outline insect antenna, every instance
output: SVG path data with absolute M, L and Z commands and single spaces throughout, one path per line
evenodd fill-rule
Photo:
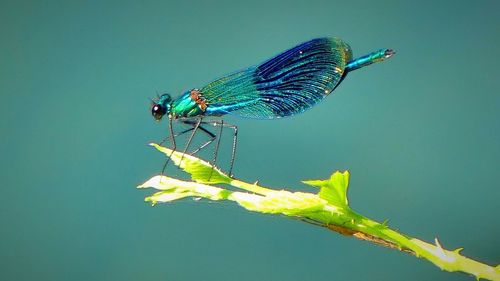
M 152 98 L 146 98 L 150 101 L 150 105 L 153 106 L 156 102 L 156 100 Z

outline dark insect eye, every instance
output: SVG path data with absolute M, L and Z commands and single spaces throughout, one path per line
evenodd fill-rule
M 154 104 L 152 108 L 152 114 L 155 119 L 159 121 L 165 113 L 164 107 L 158 104 Z

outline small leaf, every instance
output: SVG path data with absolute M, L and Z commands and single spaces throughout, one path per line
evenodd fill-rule
M 161 192 L 157 192 L 152 195 L 145 198 L 146 203 L 147 202 L 151 202 L 152 205 L 156 205 L 158 202 L 163 203 L 175 201 L 186 197 L 192 196 L 192 193 L 187 192 L 183 192 L 177 193 L 179 192 L 163 191 L 159 191 Z
M 217 187 L 189 181 L 184 181 L 163 176 L 155 176 L 150 179 L 136 188 L 154 188 L 160 191 L 146 198 L 145 201 L 154 203 L 153 205 L 159 202 L 162 203 L 175 201 L 187 197 L 197 197 L 206 198 L 212 200 L 223 200 L 228 198 L 232 191 Z
M 231 178 L 209 163 L 193 156 L 176 151 L 166 148 L 154 143 L 149 144 L 154 147 L 161 152 L 165 154 L 171 159 L 174 164 L 182 169 L 191 175 L 192 180 L 201 183 L 207 183 L 211 184 L 224 183 L 228 184 L 231 180 Z
M 331 204 L 344 207 L 348 207 L 347 191 L 349 179 L 349 172 L 347 171 L 343 172 L 335 171 L 329 179 L 325 180 L 313 180 L 303 181 L 303 183 L 320 188 L 319 197 L 326 200 Z
M 160 190 L 168 190 L 176 188 L 176 186 L 181 184 L 183 182 L 182 181 L 164 176 L 158 175 L 151 178 L 142 184 L 136 187 L 139 188 L 149 188 L 151 187 Z
M 322 211 L 326 204 L 325 200 L 318 198 L 318 196 L 313 194 L 301 192 L 291 192 L 283 190 L 268 193 L 265 196 L 240 192 L 234 192 L 229 198 L 235 201 L 246 209 L 263 213 L 282 214 L 290 216 L 296 215 L 301 216 L 308 213 Z

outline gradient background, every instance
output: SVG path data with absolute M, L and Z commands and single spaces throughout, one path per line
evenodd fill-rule
M 464 254 L 494 265 L 500 263 L 499 224 L 500 95 L 498 66 L 500 1 L 369 1 L 199 1 L 105 1 L 2 1 L 0 8 L 0 179 L 0 280 L 474 280 L 464 274 L 443 272 L 432 264 L 398 252 L 348 238 L 289 219 L 246 212 L 231 204 L 186 201 L 152 208 L 142 200 L 150 191 L 136 190 L 135 186 L 160 171 L 165 157 L 145 145 L 152 140 L 161 140 L 166 134 L 166 122 L 157 123 L 151 118 L 148 98 L 161 91 L 176 95 L 187 89 L 199 87 L 224 74 L 255 64 L 299 43 L 320 36 L 339 36 L 351 44 L 355 57 L 380 48 L 394 48 L 398 53 L 393 59 L 350 74 L 334 94 L 309 112 L 284 120 L 262 121 L 228 118 L 240 128 L 235 176 L 248 181 L 260 180 L 263 185 L 308 190 L 299 180 L 327 178 L 334 169 L 351 170 L 350 202 L 355 210 L 379 221 L 389 218 L 391 227 L 431 242 L 436 235 L 447 249 L 465 247 Z M 230 139 L 227 133 L 220 163 L 225 163 Z

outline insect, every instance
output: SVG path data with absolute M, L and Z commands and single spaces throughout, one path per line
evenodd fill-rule
M 237 140 L 237 126 L 225 123 L 222 118 L 206 121 L 207 117 L 221 117 L 228 114 L 243 117 L 261 119 L 273 119 L 291 116 L 306 111 L 332 93 L 349 72 L 386 59 L 392 56 L 395 52 L 390 49 L 382 49 L 352 60 L 352 52 L 350 46 L 340 38 L 318 38 L 303 43 L 284 52 L 266 61 L 259 65 L 253 66 L 218 79 L 199 89 L 191 89 L 173 100 L 169 94 L 163 94 L 153 103 L 151 111 L 154 118 L 159 121 L 167 114 L 169 121 L 169 128 L 173 149 L 176 150 L 176 137 L 187 132 L 192 132 L 187 141 L 184 151 L 185 154 L 196 132 L 201 131 L 208 136 L 209 140 L 190 154 L 194 154 L 215 140 L 218 136 L 209 130 L 206 126 L 219 126 L 219 137 L 216 143 L 214 157 L 212 164 L 216 162 L 218 148 L 223 127 L 232 129 L 234 133 L 229 175 L 231 176 L 235 157 Z M 177 134 L 173 132 L 172 121 L 177 121 L 189 125 L 189 128 Z

